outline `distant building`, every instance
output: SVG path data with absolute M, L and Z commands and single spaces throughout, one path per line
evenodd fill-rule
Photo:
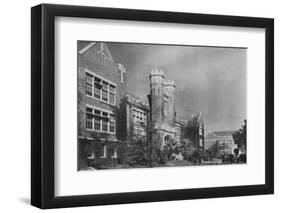
M 206 135 L 205 140 L 205 150 L 213 151 L 218 155 L 230 154 L 234 154 L 234 149 L 238 147 L 237 146 L 234 142 L 232 135 L 235 131 L 215 131 Z
M 182 138 L 187 139 L 195 148 L 199 148 L 204 149 L 205 140 L 204 133 L 204 124 L 201 112 L 196 115 L 193 115 L 191 116 L 186 120 L 182 122 Z

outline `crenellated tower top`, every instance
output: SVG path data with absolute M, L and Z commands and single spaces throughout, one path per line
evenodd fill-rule
M 157 69 L 152 69 L 150 76 L 150 77 L 159 76 L 163 77 L 164 79 L 164 72 L 160 69 L 159 69 L 155 68 Z
M 171 80 L 165 80 L 164 85 L 165 86 L 169 86 L 176 87 L 175 81 Z

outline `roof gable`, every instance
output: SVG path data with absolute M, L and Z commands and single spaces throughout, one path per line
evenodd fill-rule
M 78 53 L 81 55 L 87 54 L 91 55 L 102 54 L 106 57 L 106 60 L 110 61 L 114 63 L 114 62 L 113 58 L 108 48 L 107 44 L 106 44 L 102 42 L 84 41 L 78 41 Z

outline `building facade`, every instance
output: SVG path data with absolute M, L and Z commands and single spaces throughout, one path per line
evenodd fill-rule
M 166 79 L 162 70 L 154 69 L 150 75 L 150 93 L 149 98 L 151 114 L 152 141 L 158 141 L 160 146 L 162 147 L 171 143 L 180 143 L 181 137 L 181 124 L 176 121 L 175 96 L 175 90 L 176 86 L 174 81 Z
M 126 73 L 124 67 L 119 64 L 115 64 L 107 46 L 103 43 L 78 41 L 77 47 L 78 57 L 78 137 L 79 157 L 78 168 L 96 165 L 108 165 L 115 166 L 118 162 L 118 148 L 120 146 L 123 139 L 121 134 L 119 134 L 120 125 L 120 106 L 122 98 L 125 96 L 126 90 Z
M 236 131 L 215 131 L 206 135 L 205 142 L 205 150 L 208 150 L 214 152 L 215 154 L 220 156 L 221 155 L 234 154 L 234 149 L 238 147 L 237 146 L 234 142 L 232 134 Z
M 147 101 L 143 101 L 138 97 L 128 92 L 126 84 L 127 76 L 125 67 L 121 64 L 115 63 L 107 45 L 101 42 L 78 41 L 77 45 L 78 71 L 78 170 L 85 169 L 90 167 L 99 168 L 107 168 L 114 167 L 124 163 L 124 159 L 126 148 L 131 141 L 136 140 L 141 140 L 156 143 L 161 148 L 166 145 L 171 144 L 179 144 L 182 139 L 183 124 L 177 120 L 176 116 L 175 99 L 176 86 L 174 81 L 166 79 L 162 70 L 156 69 L 152 70 L 148 80 L 150 80 L 150 93 L 147 97 Z M 196 127 L 198 135 L 196 139 L 198 144 L 205 144 L 201 136 L 204 135 L 204 126 L 201 125 L 202 117 Z
M 204 133 L 204 124 L 201 112 L 196 115 L 192 115 L 186 120 L 182 121 L 182 138 L 188 141 L 189 141 L 194 148 L 204 149 L 205 140 Z
M 136 96 L 131 94 L 127 94 L 126 97 L 126 121 L 127 137 L 127 141 L 131 139 L 132 140 L 140 140 L 147 141 L 147 137 L 149 125 L 149 118 L 150 113 L 149 104 L 140 100 L 140 98 Z

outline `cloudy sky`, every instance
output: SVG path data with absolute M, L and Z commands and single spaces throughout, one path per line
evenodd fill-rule
M 240 48 L 227 48 L 188 46 L 159 45 L 139 44 L 113 43 L 107 43 L 114 59 L 115 63 L 121 63 L 126 67 L 128 82 L 127 80 L 128 91 L 144 99 L 149 92 L 149 74 L 153 68 L 158 68 L 163 70 L 167 79 L 175 80 L 176 84 L 176 108 L 178 117 L 183 117 L 200 112 L 202 112 L 203 118 L 205 122 L 205 127 L 207 131 L 222 130 L 236 130 L 242 125 L 243 121 L 246 117 L 246 56 L 247 50 Z

